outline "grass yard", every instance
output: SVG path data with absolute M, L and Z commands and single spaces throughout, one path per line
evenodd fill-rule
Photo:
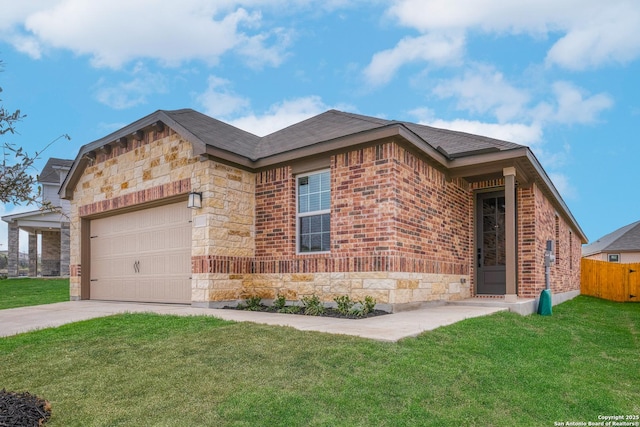
M 51 401 L 54 414 L 46 426 L 316 426 L 553 426 L 555 422 L 596 422 L 599 415 L 640 414 L 640 304 L 620 304 L 583 296 L 553 308 L 553 317 L 527 316 L 505 313 L 465 321 L 395 343 L 383 343 L 363 339 L 299 331 L 288 328 L 229 322 L 207 317 L 186 318 L 143 314 L 118 315 L 0 339 L 0 388 L 30 392 Z
M 65 301 L 69 301 L 69 279 L 53 279 L 31 278 L 12 279 L 0 280 L 0 309 L 46 304 Z

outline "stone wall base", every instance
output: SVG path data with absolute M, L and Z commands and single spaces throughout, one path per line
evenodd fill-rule
M 379 309 L 391 312 L 420 308 L 426 303 L 441 303 L 469 298 L 471 294 L 469 276 L 463 275 L 387 272 L 342 272 L 338 273 L 297 273 L 275 274 L 232 274 L 210 273 L 193 275 L 192 298 L 192 307 L 220 308 L 227 306 L 233 306 L 245 299 L 254 296 L 260 296 L 266 304 L 270 302 L 279 295 L 284 296 L 289 303 L 294 303 L 305 297 L 315 295 L 328 307 L 334 305 L 334 298 L 345 295 L 356 301 L 363 300 L 368 296 L 375 298 Z

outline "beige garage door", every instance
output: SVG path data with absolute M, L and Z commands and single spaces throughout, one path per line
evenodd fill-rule
M 90 223 L 91 260 L 90 299 L 106 300 L 173 303 L 191 303 L 191 210 L 186 207 L 186 203 L 177 203 L 94 220 Z

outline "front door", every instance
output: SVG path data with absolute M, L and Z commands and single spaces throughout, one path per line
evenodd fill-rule
M 492 193 L 479 193 L 477 199 L 477 218 L 476 222 L 477 232 L 476 264 L 477 268 L 477 294 L 492 295 L 506 295 L 506 250 L 505 227 L 505 199 L 504 192 L 494 192 Z

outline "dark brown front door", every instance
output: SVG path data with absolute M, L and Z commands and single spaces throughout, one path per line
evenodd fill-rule
M 504 192 L 478 193 L 477 202 L 477 239 L 476 257 L 477 277 L 477 294 L 494 295 L 504 295 L 506 291 L 506 276 L 505 271 L 506 261 L 505 218 L 505 199 Z

